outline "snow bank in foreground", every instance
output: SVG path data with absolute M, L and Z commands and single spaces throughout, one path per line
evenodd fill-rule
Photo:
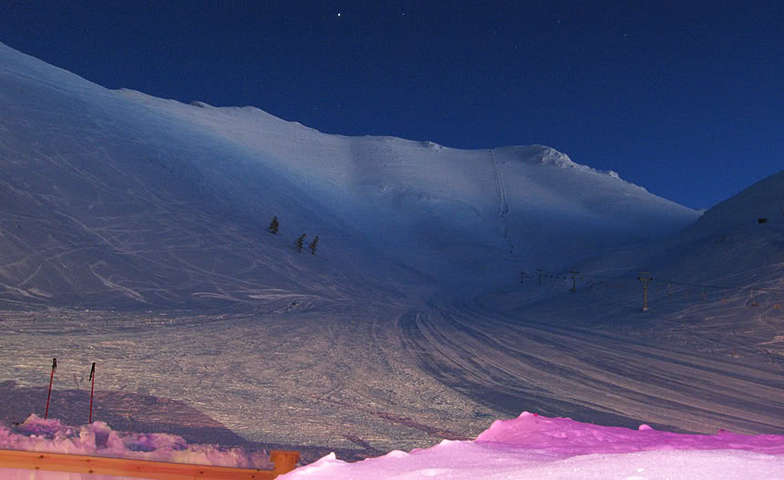
M 525 412 L 516 419 L 496 422 L 474 441 L 444 441 L 430 449 L 418 449 L 408 453 L 394 451 L 384 456 L 355 463 L 347 463 L 336 459 L 333 454 L 278 478 L 282 480 L 357 479 L 367 478 L 406 479 L 506 479 L 618 479 L 631 480 L 684 479 L 699 480 L 784 478 L 784 435 L 749 436 L 725 432 L 714 435 L 692 435 L 657 431 L 643 424 L 639 430 L 591 425 L 564 418 L 548 418 Z
M 680 434 L 657 431 L 643 424 L 638 430 L 591 425 L 564 418 L 548 418 L 525 412 L 516 419 L 497 421 L 474 441 L 444 441 L 430 449 L 417 449 L 410 452 L 393 451 L 384 456 L 355 463 L 340 462 L 333 454 L 278 478 L 282 480 L 359 479 L 485 479 L 489 480 L 544 479 L 608 479 L 639 480 L 688 479 L 693 480 L 784 479 L 784 435 L 763 435 L 751 436 L 725 432 L 709 435 Z M 24 423 L 11 428 L 0 426 L 0 448 L 96 455 L 242 467 L 271 468 L 265 453 L 249 453 L 237 448 L 227 449 L 212 445 L 188 445 L 181 437 L 167 434 L 138 434 L 113 431 L 102 421 L 79 427 L 64 426 L 57 420 L 44 420 L 32 414 Z M 0 469 L 2 480 L 82 480 L 80 475 Z M 118 477 L 90 476 L 90 480 L 113 480 Z
M 68 426 L 55 419 L 45 420 L 33 414 L 22 423 L 11 427 L 0 425 L 0 449 L 35 451 L 139 459 L 183 463 L 226 466 L 231 467 L 272 469 L 266 452 L 249 452 L 240 448 L 225 448 L 215 445 L 189 445 L 181 436 L 158 433 L 134 433 L 114 431 L 103 421 L 77 427 Z M 32 471 L 0 469 L 0 479 L 5 480 L 28 479 L 43 480 L 82 479 L 79 474 L 59 474 L 55 472 L 35 472 L 35 476 L 31 477 Z M 119 477 L 90 475 L 90 480 L 114 480 Z

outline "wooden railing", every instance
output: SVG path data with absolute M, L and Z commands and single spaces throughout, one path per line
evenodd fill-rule
M 192 480 L 196 479 L 213 480 L 271 480 L 294 469 L 299 458 L 299 453 L 295 451 L 272 450 L 270 458 L 274 465 L 274 470 L 250 469 L 189 464 L 182 464 L 141 460 L 26 451 L 0 450 L 0 468 L 51 471 L 88 474 L 132 477 L 156 480 Z

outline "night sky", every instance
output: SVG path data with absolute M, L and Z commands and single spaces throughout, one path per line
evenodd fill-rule
M 187 101 L 201 100 L 214 105 L 252 105 L 288 120 L 294 120 L 328 133 L 390 135 L 466 149 L 541 142 L 569 154 L 574 161 L 604 170 L 610 169 L 657 194 L 694 208 L 707 208 L 784 167 L 784 2 L 713 2 L 395 1 L 254 1 L 250 2 L 158 1 L 45 1 L 0 0 L 0 41 L 109 88 L 133 88 L 157 96 Z

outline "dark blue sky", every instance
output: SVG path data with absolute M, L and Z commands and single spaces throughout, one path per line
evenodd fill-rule
M 595 168 L 612 170 L 657 194 L 695 208 L 709 207 L 784 166 L 784 2 L 713 2 L 401 1 L 252 1 L 248 2 L 160 1 L 67 1 L 5 0 L 0 2 L 0 41 L 105 86 L 133 88 L 156 96 L 221 105 L 253 105 L 288 120 L 295 120 L 328 133 L 391 135 L 465 148 L 538 143 L 550 145 Z

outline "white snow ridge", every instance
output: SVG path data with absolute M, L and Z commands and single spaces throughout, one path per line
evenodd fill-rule
M 306 465 L 283 478 L 626 478 L 782 478 L 784 327 L 784 202 L 781 172 L 701 214 L 607 173 L 575 162 L 564 153 L 543 145 L 466 150 L 390 137 L 329 135 L 251 107 L 217 107 L 198 101 L 187 104 L 128 90 L 109 90 L 0 44 L 0 395 L 0 440 L 5 447 L 130 456 L 180 460 L 203 454 L 234 465 L 263 466 L 267 447 L 301 450 Z M 83 426 L 90 391 L 84 366 L 97 363 L 95 425 Z M 58 358 L 49 420 L 40 420 L 48 385 L 52 357 Z M 113 446 L 88 441 L 100 430 Z

